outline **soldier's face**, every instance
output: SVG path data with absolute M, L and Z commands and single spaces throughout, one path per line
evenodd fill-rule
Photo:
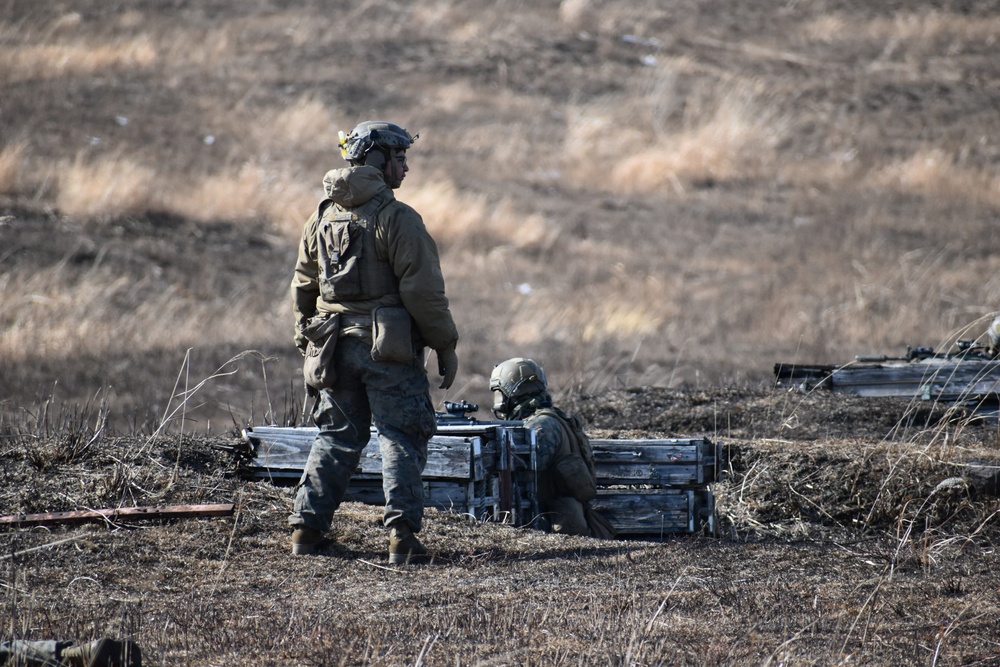
M 397 150 L 392 152 L 390 157 L 384 169 L 385 182 L 393 189 L 399 188 L 409 169 L 407 164 L 407 160 L 405 150 Z

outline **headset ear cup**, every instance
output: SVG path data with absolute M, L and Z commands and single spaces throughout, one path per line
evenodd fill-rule
M 368 166 L 372 166 L 380 171 L 384 170 L 387 163 L 386 157 L 383 151 L 379 150 L 369 150 L 365 157 L 364 164 Z

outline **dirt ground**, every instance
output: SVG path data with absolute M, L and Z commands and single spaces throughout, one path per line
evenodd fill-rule
M 437 555 L 433 565 L 388 567 L 379 508 L 348 502 L 335 520 L 334 543 L 315 557 L 290 557 L 286 522 L 293 490 L 245 479 L 231 449 L 241 442 L 236 435 L 205 438 L 114 436 L 68 420 L 45 435 L 5 433 L 0 441 L 0 466 L 4 480 L 0 506 L 17 513 L 154 504 L 236 503 L 234 517 L 136 523 L 22 528 L 0 532 L 3 637 L 130 637 L 141 643 L 147 665 L 309 664 L 323 665 L 718 664 L 999 664 L 1000 595 L 995 582 L 998 491 L 966 471 L 995 458 L 997 426 L 943 421 L 925 411 L 917 428 L 907 402 L 734 389 L 707 391 L 615 391 L 570 401 L 599 435 L 626 438 L 635 433 L 706 436 L 722 440 L 727 457 L 716 485 L 720 537 L 683 536 L 610 542 L 557 536 L 430 510 L 422 537 Z M 911 423 L 903 438 L 890 435 L 894 426 Z
M 933 403 L 776 390 L 771 370 L 774 362 L 843 363 L 858 353 L 898 353 L 906 344 L 938 346 L 1000 305 L 996 112 L 1000 105 L 1000 2 L 934 2 L 658 0 L 432 1 L 50 2 L 8 0 L 0 15 L 0 515 L 169 504 L 233 503 L 233 517 L 0 529 L 0 640 L 115 636 L 138 641 L 147 665 L 478 665 L 1000 665 L 998 425 Z M 380 509 L 350 502 L 339 511 L 329 547 L 315 557 L 292 558 L 288 543 L 292 490 L 246 478 L 239 431 L 249 425 L 298 421 L 301 377 L 291 338 L 288 286 L 299 230 L 336 151 L 335 131 L 370 115 L 399 118 L 423 132 L 405 189 L 435 230 L 461 335 L 460 386 L 432 398 L 488 403 L 492 364 L 515 354 L 543 361 L 561 406 L 581 414 L 594 436 L 627 438 L 703 436 L 722 442 L 725 457 L 715 491 L 719 534 L 605 542 L 547 534 L 430 510 L 422 537 L 436 556 L 430 567 L 388 567 Z

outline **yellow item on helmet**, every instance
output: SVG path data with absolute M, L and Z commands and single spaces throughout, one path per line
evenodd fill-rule
M 343 130 L 340 130 L 338 133 L 339 140 L 338 144 L 341 150 L 342 157 L 346 160 L 347 154 L 347 150 L 346 146 L 347 140 L 347 136 Z

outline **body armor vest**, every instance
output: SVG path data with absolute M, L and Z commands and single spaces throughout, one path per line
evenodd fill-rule
M 320 295 L 326 301 L 332 303 L 351 301 L 376 300 L 384 296 L 399 293 L 398 281 L 388 261 L 379 258 L 376 249 L 376 222 L 378 213 L 391 200 L 380 193 L 361 206 L 349 208 L 327 201 L 320 205 L 319 222 L 317 229 L 317 243 Z

